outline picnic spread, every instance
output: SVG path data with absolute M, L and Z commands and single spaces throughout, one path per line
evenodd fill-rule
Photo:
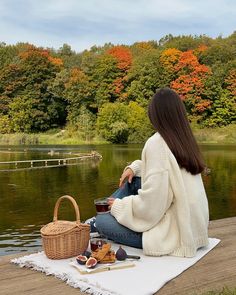
M 180 274 L 198 261 L 216 246 L 220 241 L 219 239 L 209 238 L 209 245 L 198 250 L 196 256 L 189 258 L 169 256 L 164 256 L 156 257 L 143 255 L 143 250 L 114 243 L 99 236 L 99 234 L 89 234 L 89 226 L 80 222 L 80 215 L 78 206 L 75 200 L 69 196 L 62 196 L 57 201 L 54 210 L 53 222 L 46 225 L 41 229 L 41 233 L 44 251 L 14 259 L 11 262 L 23 267 L 27 267 L 37 271 L 43 272 L 47 275 L 52 275 L 64 281 L 69 285 L 75 288 L 79 288 L 83 292 L 96 295 L 110 295 L 114 294 L 127 295 L 144 295 L 153 294 L 159 290 L 163 285 Z M 60 203 L 64 199 L 68 200 L 73 204 L 76 214 L 76 222 L 68 221 L 58 220 L 57 216 Z

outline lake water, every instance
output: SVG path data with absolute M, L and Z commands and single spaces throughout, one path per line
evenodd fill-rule
M 67 157 L 71 157 L 70 153 L 87 152 L 94 150 L 98 151 L 103 157 L 102 161 L 87 160 L 81 161 L 78 165 L 53 168 L 17 171 L 0 172 L 0 256 L 24 251 L 41 249 L 40 229 L 42 225 L 52 221 L 54 205 L 58 197 L 67 194 L 73 196 L 79 205 L 82 221 L 96 214 L 92 200 L 100 197 L 109 196 L 117 187 L 122 170 L 128 163 L 140 157 L 142 145 L 102 145 L 100 146 L 36 146 L 24 147 L 20 146 L 0 147 L 0 161 L 7 161 Z M 203 178 L 209 201 L 210 219 L 218 219 L 236 215 L 236 146 L 206 146 L 201 146 L 206 163 L 211 170 L 211 174 Z M 74 212 L 69 202 L 63 202 L 59 212 L 59 219 L 74 220 Z M 52 149 L 60 155 L 52 155 L 48 154 Z

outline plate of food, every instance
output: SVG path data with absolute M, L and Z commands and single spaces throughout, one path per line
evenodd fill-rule
M 82 274 L 86 274 L 95 273 L 103 271 L 107 271 L 126 268 L 133 267 L 135 266 L 134 259 L 140 259 L 140 256 L 127 255 L 126 251 L 121 247 L 115 252 L 111 247 L 111 244 L 106 242 L 100 244 L 102 245 L 92 252 L 86 251 L 80 255 L 75 258 L 75 260 L 70 262 L 70 265 L 74 267 Z

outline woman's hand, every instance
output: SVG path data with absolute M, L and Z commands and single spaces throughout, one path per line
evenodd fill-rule
M 119 184 L 119 188 L 120 187 L 122 186 L 124 181 L 127 179 L 128 179 L 128 182 L 131 183 L 133 176 L 134 178 L 134 173 L 131 168 L 127 168 L 123 173 L 121 176 Z
M 115 200 L 115 198 L 110 197 L 106 199 L 108 200 L 107 201 L 109 205 L 110 210 Z

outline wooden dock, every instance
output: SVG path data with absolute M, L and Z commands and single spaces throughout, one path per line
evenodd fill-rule
M 49 159 L 31 160 L 8 161 L 0 162 L 0 171 L 3 172 L 26 170 L 30 169 L 49 168 L 59 167 L 73 165 L 77 165 L 81 160 L 90 159 L 101 159 L 102 157 L 99 153 L 92 151 L 94 152 L 88 153 L 73 154 L 75 155 L 74 157 L 54 158 Z M 6 165 L 10 166 L 8 167 L 10 168 L 6 168 Z
M 159 295 L 198 295 L 210 290 L 221 290 L 225 286 L 232 288 L 236 288 L 236 217 L 210 221 L 209 236 L 221 239 L 221 242 L 211 251 L 193 266 L 168 283 L 155 294 Z M 80 291 L 67 285 L 55 277 L 46 275 L 26 268 L 22 268 L 9 263 L 10 259 L 19 256 L 26 255 L 26 253 L 0 257 L 0 295 L 7 295 L 14 294 L 21 295 L 25 294 L 36 295 L 84 295 Z M 126 294 L 129 295 L 136 295 L 134 294 Z

